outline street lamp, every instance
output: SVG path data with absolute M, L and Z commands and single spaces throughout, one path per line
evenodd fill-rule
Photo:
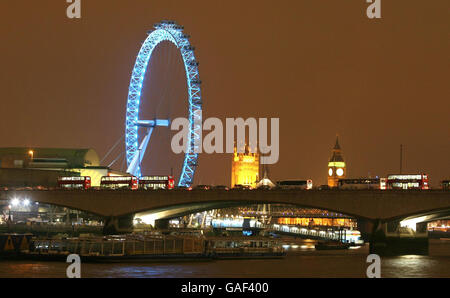
M 29 164 L 30 163 L 34 161 L 34 152 L 33 150 L 29 150 L 28 152 L 30 159 Z M 34 185 L 33 180 L 34 176 L 33 178 L 33 172 L 31 172 L 31 184 Z M 28 163 L 28 167 L 30 167 L 30 166 Z
M 19 205 L 20 201 L 16 198 L 15 198 L 11 201 L 11 205 L 15 207 L 15 206 Z

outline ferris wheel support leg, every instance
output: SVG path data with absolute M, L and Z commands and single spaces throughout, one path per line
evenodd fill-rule
M 149 127 L 147 133 L 139 147 L 138 150 L 134 156 L 126 172 L 134 176 L 140 176 L 140 165 L 145 154 L 151 135 L 153 131 L 154 127 Z

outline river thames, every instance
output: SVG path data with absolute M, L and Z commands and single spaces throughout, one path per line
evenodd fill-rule
M 283 259 L 218 260 L 214 261 L 163 263 L 124 263 L 106 264 L 86 263 L 81 265 L 81 275 L 85 278 L 312 278 L 347 278 L 366 278 L 368 246 L 346 251 L 316 251 L 306 246 L 295 248 L 289 248 L 287 256 Z M 450 278 L 450 257 L 446 257 L 411 255 L 404 256 L 388 257 L 381 257 L 381 276 L 387 278 L 401 278 L 405 277 L 418 278 Z M 68 264 L 55 262 L 5 261 L 0 261 L 0 278 L 65 278 Z

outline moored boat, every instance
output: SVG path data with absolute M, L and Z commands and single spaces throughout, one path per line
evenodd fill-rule
M 315 249 L 318 250 L 341 250 L 348 249 L 351 245 L 348 243 L 344 243 L 336 241 L 328 241 L 320 242 L 320 241 L 315 245 Z
M 240 237 L 236 238 L 230 237 L 218 237 L 216 238 L 208 238 L 207 243 L 207 249 L 208 253 L 217 259 L 238 259 L 261 258 L 280 258 L 285 257 L 286 253 L 280 243 L 268 238 L 256 238 Z
M 82 262 L 96 262 L 100 263 L 121 262 L 198 261 L 206 261 L 216 259 L 225 259 L 272 258 L 282 258 L 285 254 L 284 250 L 274 239 L 262 238 L 244 237 L 237 239 L 231 237 L 211 238 L 188 236 L 159 235 L 155 236 L 122 235 L 118 236 L 54 239 L 32 239 L 27 247 L 22 246 L 22 250 L 18 250 L 13 254 L 1 254 L 0 258 L 5 259 L 45 261 L 66 261 L 68 256 L 72 254 L 78 255 Z

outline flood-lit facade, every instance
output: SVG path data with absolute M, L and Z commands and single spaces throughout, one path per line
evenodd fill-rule
M 244 153 L 238 153 L 236 147 L 235 148 L 232 162 L 231 187 L 233 187 L 236 185 L 242 185 L 249 186 L 254 188 L 259 180 L 259 153 L 251 153 L 248 146 L 246 145 Z
M 342 227 L 356 227 L 356 220 L 348 218 L 294 218 L 288 217 L 290 218 L 278 218 L 277 221 L 278 224 L 289 225 L 306 226 L 304 227 L 311 226 L 319 226 Z
M 338 187 L 338 185 L 339 179 L 343 179 L 346 178 L 346 164 L 342 155 L 342 151 L 340 146 L 339 143 L 338 137 L 337 136 L 335 145 L 332 151 L 332 155 L 328 163 L 328 186 L 331 187 Z

